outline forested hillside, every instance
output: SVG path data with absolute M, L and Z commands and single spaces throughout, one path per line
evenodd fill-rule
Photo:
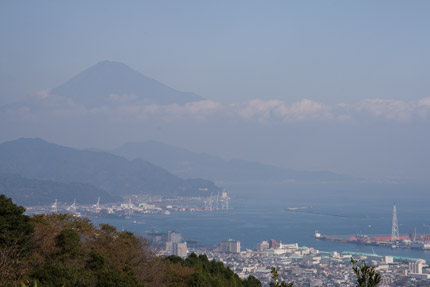
M 38 286 L 49 287 L 53 286 L 122 287 L 203 286 L 225 287 L 224 286 L 246 287 L 261 286 L 260 282 L 252 277 L 245 280 L 240 279 L 236 274 L 220 262 L 211 261 L 204 255 L 198 256 L 192 253 L 186 260 L 176 257 L 164 258 L 156 255 L 155 250 L 151 248 L 146 240 L 128 232 L 119 232 L 112 226 L 105 224 L 96 227 L 87 219 L 83 219 L 64 214 L 38 215 L 31 217 L 24 215 L 24 208 L 16 205 L 4 195 L 0 195 L 0 286 L 34 286 L 35 282 Z

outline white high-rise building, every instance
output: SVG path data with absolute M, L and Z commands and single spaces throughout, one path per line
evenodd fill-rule
M 171 242 L 166 242 L 166 252 L 171 255 L 175 255 L 181 257 L 186 257 L 188 252 L 187 246 L 186 242 L 181 243 Z
M 240 253 L 240 241 L 232 240 L 233 239 L 228 239 L 228 240 L 220 242 L 219 248 L 220 250 L 220 252 L 231 253 Z
M 172 247 L 173 243 L 168 241 L 166 242 L 166 246 L 165 250 L 168 254 L 172 254 Z
M 387 264 L 392 264 L 394 261 L 393 257 L 391 256 L 384 256 L 384 263 Z
M 257 250 L 259 251 L 263 251 L 267 249 L 269 249 L 269 242 L 267 241 L 262 241 L 262 242 L 257 244 Z
M 181 233 L 180 233 L 173 231 L 168 231 L 168 237 L 167 241 L 170 242 L 175 243 L 179 243 L 183 240 L 182 239 Z
M 409 273 L 420 274 L 422 274 L 422 267 L 425 262 L 425 261 L 420 259 L 415 262 L 409 262 Z
M 185 242 L 181 243 L 172 243 L 172 255 L 175 255 L 181 257 L 186 257 L 188 252 L 187 247 L 187 243 Z

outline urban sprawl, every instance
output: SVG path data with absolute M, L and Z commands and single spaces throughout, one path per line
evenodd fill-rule
M 161 232 L 151 230 L 146 232 L 145 237 L 155 245 L 160 256 L 176 255 L 184 258 L 193 252 L 197 254 L 206 254 L 210 260 L 214 260 L 222 262 L 244 279 L 251 275 L 262 281 L 264 287 L 272 281 L 271 267 L 277 268 L 280 280 L 287 282 L 294 282 L 294 286 L 316 287 L 321 286 L 355 286 L 355 275 L 350 265 L 351 259 L 364 260 L 375 268 L 381 275 L 380 287 L 395 286 L 430 286 L 430 268 L 426 261 L 422 259 L 351 252 L 329 252 L 321 251 L 311 247 L 300 246 L 296 243 L 285 244 L 272 239 L 260 242 L 254 250 L 242 248 L 239 241 L 230 239 L 222 241 L 215 247 L 198 247 L 195 241 L 189 240 L 184 240 L 181 234 L 175 231 Z M 100 203 L 100 199 L 94 205 L 79 205 L 75 202 L 71 205 L 65 205 L 55 201 L 52 206 L 27 207 L 27 213 L 36 213 L 67 212 L 78 216 L 119 217 L 131 219 L 134 224 L 144 223 L 140 214 L 169 214 L 173 212 L 192 212 L 228 209 L 229 195 L 224 191 L 218 195 L 205 198 L 184 198 L 176 197 L 170 198 L 133 196 L 128 198 L 125 203 L 108 205 Z M 404 238 L 398 234 L 397 217 L 393 222 L 393 235 L 397 236 L 395 241 L 390 241 L 393 247 L 405 247 L 411 238 Z M 316 233 L 318 239 L 333 239 Z M 367 239 L 362 241 L 369 244 L 371 239 Z M 393 219 L 397 215 L 393 212 Z

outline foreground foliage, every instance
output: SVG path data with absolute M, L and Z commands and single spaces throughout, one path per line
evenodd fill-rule
M 99 229 L 94 227 L 88 220 L 76 218 L 69 215 L 62 214 L 58 215 L 35 215 L 31 221 L 34 227 L 34 233 L 32 238 L 33 248 L 32 253 L 27 260 L 33 268 L 26 273 L 27 282 L 39 281 L 41 286 L 143 286 L 144 282 L 152 283 L 156 286 L 157 280 L 149 274 L 161 272 L 163 265 L 160 258 L 156 257 L 145 241 L 127 232 L 119 232 L 113 227 L 109 225 L 101 225 Z
M 3 195 L 0 195 L 0 286 L 11 286 L 23 278 L 23 274 L 28 270 L 29 266 L 25 259 L 28 257 L 31 251 L 31 239 L 33 231 L 33 226 L 30 222 L 30 217 L 23 215 L 25 208 L 13 204 L 12 200 Z
M 293 283 L 288 283 L 281 281 L 279 281 L 279 277 L 277 269 L 274 267 L 271 268 L 271 273 L 273 278 L 273 282 L 270 283 L 270 287 L 293 287 Z
M 225 267 L 223 263 L 215 261 L 216 260 L 209 261 L 207 255 L 197 255 L 193 253 L 185 260 L 176 256 L 170 256 L 166 258 L 169 268 L 169 286 L 176 287 L 184 287 L 188 286 L 195 287 L 203 287 L 205 286 L 220 287 L 228 286 L 235 287 L 243 286 L 248 287 L 257 287 L 262 286 L 260 281 L 255 278 L 256 277 L 251 276 L 244 280 L 240 279 L 238 275 L 233 272 L 229 267 Z
M 176 256 L 162 258 L 157 256 L 146 240 L 128 232 L 118 232 L 115 227 L 102 223 L 98 229 L 87 219 L 78 218 L 65 214 L 37 215 L 30 217 L 24 215 L 24 208 L 16 205 L 4 195 L 0 195 L 0 286 L 35 286 L 52 287 L 56 286 L 121 287 L 183 287 L 187 286 L 196 287 L 262 287 L 261 281 L 252 276 L 243 280 L 221 262 L 211 261 L 204 255 L 191 254 L 186 260 Z M 376 287 L 381 279 L 380 274 L 376 272 L 374 267 L 368 265 L 363 261 L 358 262 L 351 258 L 352 267 L 357 277 L 357 287 Z M 269 286 L 292 287 L 292 283 L 280 282 L 276 268 L 272 268 L 273 281 Z
M 252 287 L 261 286 L 261 282 L 253 277 L 243 281 L 232 271 L 221 262 L 211 261 L 204 255 L 199 256 L 192 254 L 185 260 L 174 256 L 163 258 L 156 256 L 155 252 L 144 239 L 128 232 L 118 232 L 115 227 L 102 223 L 98 229 L 87 219 L 78 218 L 65 214 L 36 215 L 31 218 L 23 214 L 24 208 L 17 206 L 7 197 L 0 195 L 0 286 L 35 286 L 52 287 L 57 286 L 122 287 L 203 286 L 241 286 Z
M 360 262 L 351 258 L 350 264 L 351 264 L 355 274 L 356 274 L 357 278 L 357 287 L 375 287 L 380 283 L 381 279 L 381 278 L 380 274 L 375 271 L 375 267 L 367 265 L 365 261 L 364 260 L 360 260 Z

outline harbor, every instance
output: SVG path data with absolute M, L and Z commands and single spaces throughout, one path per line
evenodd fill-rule
M 317 231 L 316 230 L 314 235 L 316 239 L 326 240 L 338 242 L 369 245 L 384 246 L 390 247 L 394 249 L 399 248 L 408 248 L 426 250 L 430 250 L 430 234 L 422 234 L 420 235 L 416 233 L 416 230 L 410 234 L 404 235 L 400 235 L 397 217 L 397 209 L 396 204 L 393 205 L 392 226 L 392 231 L 391 235 L 383 234 L 365 234 L 359 233 L 352 235 L 324 235 Z
M 346 243 L 359 244 L 367 245 L 384 246 L 394 248 L 408 248 L 426 250 L 430 250 L 430 234 L 416 235 L 412 234 L 406 235 L 399 235 L 395 241 L 391 235 L 381 234 L 364 234 L 342 235 L 326 235 L 316 231 L 315 234 L 315 239 Z

